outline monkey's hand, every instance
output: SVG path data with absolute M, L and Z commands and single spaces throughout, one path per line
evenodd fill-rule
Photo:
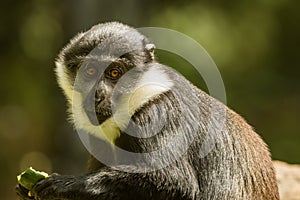
M 31 192 L 31 194 L 35 200 L 50 200 L 57 199 L 55 200 L 64 199 L 70 199 L 74 200 L 78 199 L 82 199 L 86 196 L 85 191 L 85 187 L 84 178 L 79 176 L 72 176 L 64 175 L 52 174 L 47 178 L 40 181 L 34 186 Z M 91 197 L 91 195 L 88 196 Z

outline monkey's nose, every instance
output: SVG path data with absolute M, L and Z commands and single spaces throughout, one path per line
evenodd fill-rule
M 97 103 L 98 103 L 104 100 L 106 98 L 103 96 L 98 96 L 100 97 L 96 97 L 95 100 Z
M 101 92 L 99 92 L 97 91 L 95 95 L 95 99 L 94 99 L 96 104 L 100 103 L 101 102 L 105 99 L 105 95 Z

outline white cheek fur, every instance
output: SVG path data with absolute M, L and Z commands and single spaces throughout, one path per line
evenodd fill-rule
M 146 103 L 153 99 L 159 95 L 171 89 L 173 85 L 173 83 L 163 71 L 153 67 L 146 71 L 145 73 L 137 83 L 134 88 L 132 88 L 131 92 L 122 96 L 120 101 L 117 105 L 115 109 L 114 119 L 122 131 L 127 127 L 129 121 L 132 115 Z
M 60 63 L 59 62 L 55 62 L 56 67 L 55 70 L 58 82 L 60 87 L 62 88 L 65 95 L 69 103 L 71 103 L 71 101 L 73 93 L 73 86 L 70 81 L 69 76 L 66 70 L 66 67 Z

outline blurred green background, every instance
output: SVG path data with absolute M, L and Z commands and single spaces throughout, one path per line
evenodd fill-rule
M 49 172 L 55 171 L 61 173 L 78 174 L 84 171 L 87 153 L 67 120 L 65 100 L 56 82 L 53 70 L 55 57 L 68 40 L 78 32 L 100 22 L 116 20 L 126 23 L 135 27 L 154 26 L 170 28 L 181 32 L 195 39 L 205 48 L 215 61 L 222 75 L 227 93 L 227 104 L 247 119 L 268 144 L 271 150 L 273 158 L 293 163 L 300 163 L 300 64 L 299 60 L 300 28 L 300 0 L 260 0 L 202 1 L 154 0 L 150 1 L 140 0 L 115 1 L 79 0 L 72 1 L 46 0 L 12 0 L 1 2 L 0 41 L 1 84 L 0 91 L 0 171 L 0 199 L 16 199 L 14 188 L 16 181 L 16 175 L 30 165 L 37 169 Z M 158 55 L 160 61 L 177 68 L 186 64 L 182 59 L 171 56 L 161 50 Z M 198 83 L 197 77 L 189 70 L 183 72 L 193 83 Z M 205 89 L 205 85 L 199 84 L 201 88 Z

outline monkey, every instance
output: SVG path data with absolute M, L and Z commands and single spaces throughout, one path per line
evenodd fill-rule
M 217 200 L 221 199 L 232 200 L 277 200 L 279 197 L 275 173 L 269 151 L 263 140 L 243 118 L 224 104 L 195 86 L 175 70 L 158 62 L 155 53 L 155 44 L 135 29 L 119 22 L 106 22 L 94 26 L 90 29 L 77 35 L 61 50 L 56 61 L 56 73 L 58 82 L 67 99 L 71 121 L 79 132 L 88 135 L 88 140 L 91 147 L 87 173 L 78 176 L 53 174 L 37 183 L 31 191 L 32 197 L 28 197 L 26 189 L 19 185 L 15 186 L 20 199 L 37 199 L 48 200 L 61 199 L 68 200 L 91 199 L 188 199 Z

